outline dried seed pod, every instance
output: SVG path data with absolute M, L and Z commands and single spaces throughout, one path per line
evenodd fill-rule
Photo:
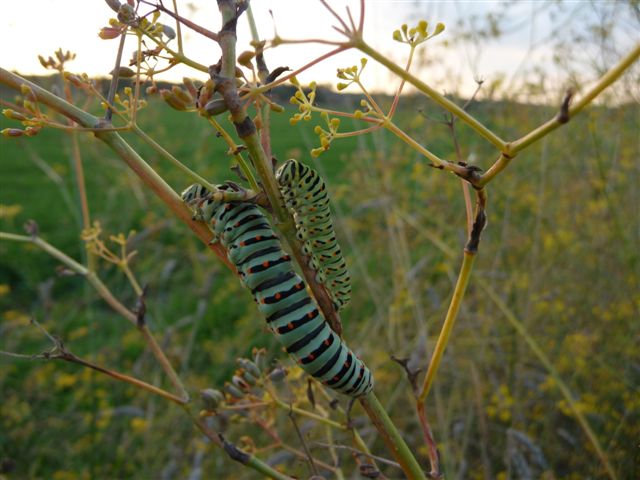
M 227 111 L 227 106 L 225 102 L 222 98 L 215 98 L 206 103 L 204 108 L 206 112 L 210 115 L 215 116 Z
M 243 51 L 237 58 L 238 63 L 248 68 L 252 68 L 252 64 L 251 61 L 255 56 L 255 52 L 251 51 Z
M 272 382 L 277 383 L 278 383 L 284 380 L 287 374 L 287 370 L 282 367 L 277 367 L 269 374 L 269 378 Z
M 174 85 L 171 90 L 172 92 L 176 97 L 177 98 L 183 102 L 188 105 L 193 103 L 194 102 L 194 98 L 187 92 L 176 85 Z
M 22 121 L 27 120 L 27 117 L 18 112 L 15 111 L 10 109 L 3 109 L 2 114 L 7 118 L 15 120 Z
M 190 78 L 186 77 L 183 77 L 183 83 L 186 88 L 191 96 L 191 97 L 196 98 L 198 97 L 198 89 Z
M 166 37 L 170 39 L 171 40 L 175 38 L 176 34 L 175 30 L 171 27 L 165 24 L 162 24 L 162 31 Z
M 250 360 L 243 358 L 239 359 L 238 358 L 238 362 L 241 367 L 256 377 L 260 377 L 261 376 L 261 372 L 259 368 L 255 363 Z
M 266 352 L 264 348 L 254 348 L 252 352 L 253 354 L 253 361 L 257 368 L 261 371 L 264 369 L 264 357 Z
M 105 1 L 110 8 L 115 12 L 117 13 L 119 10 L 121 6 L 121 4 L 119 0 L 105 0 Z
M 117 70 L 118 76 L 121 78 L 131 78 L 135 76 L 136 72 L 132 69 L 128 67 L 124 66 L 120 66 Z M 114 76 L 115 72 L 116 74 L 116 69 L 115 69 L 110 72 L 110 75 Z
M 250 386 L 241 376 L 235 375 L 232 378 L 232 384 L 242 390 L 250 390 Z
M 274 103 L 270 103 L 269 106 L 271 111 L 278 113 L 282 113 L 285 111 L 284 107 L 278 104 Z
M 242 378 L 247 384 L 251 386 L 255 386 L 258 382 L 258 378 L 253 375 L 248 371 L 243 369 L 242 374 Z
M 187 110 L 188 106 L 174 95 L 171 91 L 164 89 L 160 91 L 160 93 L 163 99 L 174 109 L 182 111 Z
M 0 132 L 3 136 L 8 137 L 20 137 L 24 135 L 25 134 L 24 130 L 19 129 L 15 128 L 6 128 L 1 131 Z
M 236 399 L 241 399 L 244 397 L 244 393 L 239 389 L 235 386 L 229 383 L 230 382 L 225 382 L 224 389 L 225 392 L 227 393 L 232 397 Z
M 213 411 L 217 409 L 224 401 L 224 397 L 223 393 L 218 390 L 212 389 L 205 389 L 200 392 L 200 394 L 204 409 L 208 411 Z

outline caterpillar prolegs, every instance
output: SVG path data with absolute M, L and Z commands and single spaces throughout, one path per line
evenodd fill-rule
M 318 173 L 311 168 L 290 158 L 276 171 L 276 178 L 288 209 L 293 213 L 296 224 L 297 236 L 303 243 L 303 252 L 310 256 L 309 266 L 317 272 L 317 280 L 326 286 L 337 309 L 341 308 L 349 302 L 351 294 L 351 282 L 344 258 L 336 238 L 331 218 L 328 194 L 325 183 Z
M 227 203 L 213 199 L 209 191 L 203 185 L 195 184 L 183 191 L 182 198 L 200 220 L 207 222 L 225 249 L 229 260 L 236 266 L 241 281 L 251 292 L 260 310 L 278 341 L 306 372 L 336 391 L 355 397 L 368 393 L 373 388 L 373 379 L 370 371 L 364 364 L 331 329 L 307 291 L 304 281 L 295 273 L 289 256 L 282 250 L 280 242 L 264 215 L 255 205 L 246 203 Z M 221 185 L 216 187 L 224 191 L 232 188 L 228 185 Z

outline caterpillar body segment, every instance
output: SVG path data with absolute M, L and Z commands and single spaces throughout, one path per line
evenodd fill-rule
M 295 273 L 289 256 L 282 250 L 280 242 L 264 215 L 255 205 L 244 203 L 227 203 L 213 199 L 208 190 L 201 185 L 196 184 L 187 188 L 182 194 L 183 201 L 194 211 L 195 217 L 208 223 L 218 240 L 226 249 L 228 258 L 236 267 L 242 283 L 250 290 L 269 327 L 279 342 L 307 373 L 331 388 L 352 397 L 358 397 L 371 391 L 373 384 L 371 372 L 364 364 L 331 329 L 314 301 L 307 291 L 304 281 Z M 226 184 L 216 187 L 223 191 L 232 188 Z
M 326 287 L 337 309 L 341 309 L 349 302 L 351 294 L 351 281 L 342 252 L 336 238 L 331 217 L 328 194 L 325 183 L 316 171 L 303 164 L 292 159 L 285 162 L 276 172 L 276 178 L 288 209 L 292 212 L 295 219 L 298 239 L 303 242 L 303 252 L 309 256 L 309 267 L 317 272 L 316 279 Z

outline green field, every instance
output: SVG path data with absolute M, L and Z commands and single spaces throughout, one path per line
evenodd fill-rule
M 447 478 L 603 478 L 604 473 L 590 443 L 547 368 L 486 290 L 494 291 L 546 355 L 570 391 L 621 479 L 637 478 L 639 471 L 640 407 L 640 154 L 637 104 L 613 108 L 593 107 L 522 154 L 489 188 L 489 219 L 463 308 L 427 406 Z M 272 116 L 273 151 L 278 160 L 295 157 L 314 164 L 327 178 L 337 217 L 337 232 L 354 280 L 354 296 L 342 319 L 346 338 L 375 374 L 378 396 L 426 466 L 426 453 L 406 376 L 389 355 L 411 358 L 411 366 L 425 368 L 444 317 L 460 264 L 465 238 L 465 210 L 459 179 L 428 167 L 423 159 L 387 132 L 335 141 L 330 150 L 313 162 L 308 152 L 319 143 L 311 122 L 288 126 L 290 112 Z M 186 478 L 200 468 L 205 478 L 260 478 L 255 472 L 241 468 L 202 439 L 181 409 L 147 393 L 73 364 L 0 358 L 0 478 L 106 479 L 119 478 Z M 253 347 L 267 347 L 269 360 L 289 366 L 292 385 L 303 390 L 306 384 L 269 334 L 249 295 L 224 265 L 193 236 L 106 146 L 88 134 L 80 136 L 91 214 L 108 236 L 135 230 L 130 246 L 138 252 L 132 267 L 139 282 L 147 287 L 147 321 L 194 397 L 203 388 L 221 388 L 237 367 L 235 358 L 250 356 Z M 28 321 L 32 316 L 82 358 L 171 389 L 137 331 L 110 309 L 80 276 L 60 275 L 59 263 L 32 245 L 0 242 L 0 350 L 26 354 L 40 353 L 51 345 Z M 68 135 L 48 128 L 32 139 L 0 139 L 0 231 L 22 234 L 27 219 L 36 220 L 41 237 L 80 262 L 86 257 Z M 156 101 L 140 113 L 140 126 L 189 167 L 213 181 L 237 180 L 224 144 L 199 116 L 177 112 Z M 274 441 L 245 415 L 228 413 L 214 419 L 215 428 L 246 448 L 253 442 L 257 456 L 304 478 L 310 474 L 307 463 L 262 447 Z M 472 113 L 505 138 L 517 138 L 552 116 L 553 109 L 508 103 L 473 104 Z M 435 105 L 413 99 L 401 102 L 399 125 L 442 158 L 456 158 L 449 129 L 418 114 L 419 107 L 435 117 L 442 115 Z M 495 160 L 492 147 L 460 124 L 457 132 L 463 155 L 485 169 Z M 135 137 L 124 135 L 177 192 L 191 182 Z M 97 272 L 118 299 L 133 308 L 137 298 L 123 274 L 103 261 Z M 352 418 L 374 455 L 389 455 L 357 404 Z M 274 426 L 286 444 L 300 445 L 286 412 L 277 412 Z M 308 443 L 328 442 L 324 427 L 298 419 Z M 357 471 L 350 453 L 338 451 L 345 472 Z M 331 464 L 328 449 L 315 447 L 313 456 Z M 349 435 L 336 430 L 332 441 L 349 445 Z M 317 395 L 321 410 L 331 410 L 323 396 Z M 383 468 L 389 478 L 398 478 L 399 470 Z M 17 125 L 3 118 L 1 128 Z M 313 410 L 302 394 L 302 407 Z

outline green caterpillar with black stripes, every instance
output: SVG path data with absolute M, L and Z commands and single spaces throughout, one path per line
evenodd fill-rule
M 303 242 L 303 252 L 309 256 L 309 267 L 316 271 L 316 280 L 325 286 L 328 291 L 336 309 L 341 309 L 349 302 L 351 295 L 351 282 L 347 267 L 334 231 L 329 204 L 329 198 L 325 182 L 315 170 L 291 158 L 281 165 L 276 174 L 276 178 L 287 207 L 294 217 L 298 239 Z
M 253 203 L 228 203 L 215 199 L 204 186 L 195 183 L 182 192 L 182 199 L 192 209 L 195 218 L 206 222 L 215 234 L 215 241 L 219 241 L 226 250 L 228 259 L 235 265 L 241 281 L 250 291 L 269 327 L 279 342 L 307 373 L 332 389 L 355 398 L 368 393 L 373 388 L 373 378 L 369 369 L 347 346 L 341 338 L 331 329 L 307 291 L 305 283 L 294 271 L 290 258 L 282 249 L 280 241 L 264 215 Z M 221 191 L 234 191 L 236 186 L 226 184 L 215 187 Z

